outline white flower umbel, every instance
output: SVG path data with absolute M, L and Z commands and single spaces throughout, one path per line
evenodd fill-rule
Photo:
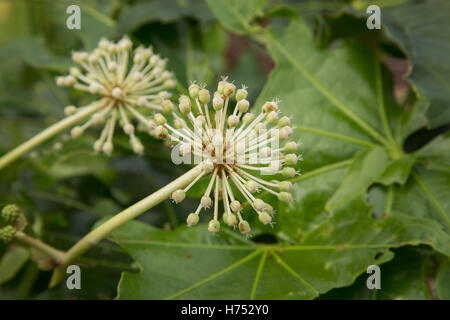
M 94 144 L 94 150 L 111 154 L 113 150 L 113 136 L 117 121 L 125 133 L 129 136 L 131 145 L 134 151 L 139 154 L 143 153 L 144 147 L 135 134 L 135 123 L 140 123 L 153 135 L 157 123 L 140 111 L 147 109 L 153 111 L 162 111 L 161 101 L 171 96 L 166 90 L 172 89 L 176 83 L 172 73 L 165 70 L 167 61 L 154 53 L 151 47 L 147 48 L 141 47 L 132 50 L 132 43 L 126 36 L 116 43 L 104 39 L 100 40 L 98 47 L 91 52 L 74 52 L 71 59 L 80 67 L 72 67 L 69 74 L 65 76 L 60 76 L 56 78 L 57 85 L 71 87 L 99 96 L 98 100 L 86 106 L 81 107 L 69 106 L 65 107 L 65 115 L 71 116 L 90 108 L 98 108 L 84 124 L 72 128 L 71 134 L 74 139 L 79 136 L 91 126 L 105 124 L 99 138 Z
M 187 216 L 187 225 L 192 226 L 198 223 L 201 210 L 213 207 L 214 215 L 208 226 L 209 231 L 216 233 L 220 230 L 219 211 L 223 210 L 222 220 L 231 227 L 237 226 L 244 235 L 250 232 L 250 225 L 242 216 L 241 211 L 243 206 L 239 200 L 248 202 L 257 214 L 260 221 L 264 224 L 272 224 L 273 207 L 258 197 L 258 191 L 265 191 L 275 196 L 281 201 L 290 202 L 292 198 L 290 192 L 293 184 L 288 180 L 298 173 L 294 168 L 300 158 L 296 153 L 297 143 L 286 140 L 293 132 L 288 116 L 281 117 L 277 101 L 265 102 L 257 115 L 248 112 L 250 105 L 245 87 L 237 90 L 234 84 L 224 79 L 218 83 L 217 91 L 211 96 L 210 92 L 194 83 L 189 88 L 189 97 L 184 95 L 179 98 L 179 112 L 173 111 L 174 124 L 162 123 L 155 130 L 160 138 L 167 138 L 172 144 L 176 143 L 179 156 L 201 164 L 203 170 L 192 182 L 183 189 L 176 190 L 171 197 L 177 204 L 184 199 L 187 191 L 203 177 L 209 175 L 209 181 L 196 211 Z M 163 105 L 169 105 L 170 101 L 164 100 Z M 219 199 L 224 204 L 219 208 Z M 269 182 L 267 176 L 272 178 Z

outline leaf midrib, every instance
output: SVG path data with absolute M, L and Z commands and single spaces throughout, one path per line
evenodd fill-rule
M 267 37 L 278 49 L 285 57 L 297 70 L 304 77 L 310 82 L 312 86 L 318 90 L 321 93 L 334 105 L 344 114 L 364 131 L 384 145 L 388 146 L 389 144 L 387 140 L 379 133 L 374 129 L 366 122 L 358 116 L 347 106 L 339 100 L 330 92 L 317 81 L 315 77 L 306 70 L 289 52 L 281 43 L 274 38 L 270 32 L 266 31 L 265 34 Z

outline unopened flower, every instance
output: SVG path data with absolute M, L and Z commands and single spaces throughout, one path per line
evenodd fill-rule
M 80 136 L 87 129 L 92 126 L 105 124 L 99 138 L 94 144 L 94 150 L 111 154 L 113 150 L 113 136 L 117 122 L 129 137 L 134 152 L 141 154 L 145 148 L 135 134 L 135 122 L 140 123 L 147 129 L 150 134 L 155 134 L 154 130 L 158 123 L 144 114 L 141 110 L 160 111 L 172 111 L 168 106 L 162 107 L 161 101 L 170 97 L 168 90 L 172 89 L 176 83 L 172 73 L 166 71 L 167 60 L 161 58 L 153 52 L 152 48 L 138 47 L 132 51 L 133 44 L 126 36 L 116 43 L 105 39 L 100 40 L 98 47 L 91 52 L 74 52 L 71 59 L 80 67 L 72 67 L 68 75 L 55 78 L 57 85 L 71 87 L 99 96 L 99 99 L 86 106 L 78 108 L 72 105 L 65 107 L 65 115 L 70 116 L 80 112 L 93 111 L 90 119 L 83 124 L 72 128 L 71 133 L 73 138 Z M 160 115 L 159 122 L 163 121 Z
M 214 215 L 208 226 L 209 232 L 216 233 L 220 231 L 219 211 L 223 212 L 222 217 L 224 223 L 232 227 L 237 227 L 244 235 L 251 231 L 249 223 L 242 217 L 243 201 L 251 205 L 262 224 L 272 224 L 274 208 L 257 196 L 258 192 L 265 191 L 276 196 L 281 201 L 290 202 L 292 185 L 286 178 L 291 178 L 297 173 L 294 166 L 300 158 L 296 155 L 297 143 L 290 141 L 282 141 L 291 135 L 293 131 L 288 117 L 279 117 L 280 112 L 277 101 L 269 101 L 264 104 L 257 115 L 247 112 L 251 104 L 246 99 L 248 94 L 245 87 L 237 90 L 234 84 L 224 79 L 218 83 L 217 91 L 212 94 L 207 90 L 194 83 L 189 88 L 189 96 L 183 95 L 179 98 L 178 112 L 173 112 L 173 124 L 163 122 L 155 129 L 161 133 L 161 138 L 167 138 L 172 144 L 176 144 L 179 156 L 197 159 L 202 168 L 201 172 L 187 187 L 175 191 L 171 197 L 177 204 L 184 199 L 188 190 L 203 177 L 209 176 L 208 183 L 196 211 L 189 214 L 187 218 L 187 225 L 192 226 L 198 223 L 201 210 L 213 207 Z M 220 199 L 224 206 L 219 206 Z M 272 177 L 270 181 L 265 178 Z

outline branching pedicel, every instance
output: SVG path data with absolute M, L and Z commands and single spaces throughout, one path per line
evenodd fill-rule
M 220 230 L 219 215 L 219 198 L 223 203 L 223 222 L 232 227 L 238 226 L 240 231 L 245 234 L 250 232 L 249 223 L 243 219 L 241 212 L 243 206 L 237 198 L 242 198 L 248 202 L 256 212 L 260 221 L 264 224 L 272 224 L 273 207 L 256 196 L 257 191 L 263 190 L 276 196 L 282 201 L 289 202 L 292 198 L 290 192 L 293 184 L 285 179 L 294 177 L 296 171 L 292 166 L 296 165 L 300 157 L 296 155 L 297 143 L 292 141 L 285 142 L 284 147 L 279 147 L 279 140 L 285 140 L 293 133 L 288 116 L 279 117 L 279 108 L 276 101 L 266 102 L 257 117 L 248 111 L 250 105 L 247 99 L 247 91 L 245 87 L 236 91 L 236 86 L 225 79 L 218 83 L 217 91 L 213 95 L 212 106 L 215 111 L 209 110 L 210 92 L 194 83 L 189 88 L 190 97 L 183 95 L 179 98 L 179 109 L 181 115 L 173 111 L 173 125 L 168 124 L 164 116 L 154 120 L 160 125 L 154 131 L 161 138 L 168 138 L 170 142 L 175 143 L 180 156 L 201 164 L 202 172 L 184 189 L 177 189 L 171 196 L 177 204 L 184 199 L 187 191 L 203 177 L 210 174 L 209 182 L 196 211 L 187 216 L 187 225 L 192 226 L 198 223 L 200 210 L 213 207 L 214 215 L 208 226 L 209 231 L 216 233 Z M 174 109 L 170 100 L 164 100 L 161 104 L 167 109 Z M 268 175 L 281 179 L 268 181 L 262 178 Z M 234 96 L 237 101 L 233 109 L 231 106 Z M 239 193 L 239 197 L 235 196 L 233 189 Z M 230 108 L 231 114 L 227 114 Z
M 164 90 L 173 88 L 176 84 L 172 73 L 165 71 L 167 61 L 154 54 L 152 48 L 139 47 L 132 52 L 132 42 L 126 37 L 116 43 L 103 39 L 99 43 L 98 47 L 91 52 L 73 52 L 72 60 L 82 68 L 72 67 L 69 75 L 57 77 L 57 85 L 71 87 L 94 94 L 102 95 L 100 99 L 84 107 L 66 106 L 65 115 L 70 116 L 89 108 L 94 109 L 100 107 L 83 125 L 74 127 L 71 131 L 72 138 L 80 136 L 87 128 L 106 122 L 99 138 L 94 145 L 94 149 L 110 155 L 113 150 L 112 140 L 116 123 L 119 119 L 124 132 L 130 137 L 130 143 L 135 153 L 142 154 L 144 147 L 134 133 L 135 127 L 130 120 L 130 116 L 140 123 L 152 134 L 156 126 L 154 121 L 140 112 L 138 108 L 148 109 L 152 111 L 161 111 L 161 100 L 169 98 L 170 94 Z

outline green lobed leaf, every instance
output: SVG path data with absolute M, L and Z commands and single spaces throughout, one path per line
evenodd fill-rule
M 383 8 L 382 22 L 387 29 L 389 36 L 398 42 L 411 60 L 412 68 L 408 78 L 417 89 L 420 96 L 424 97 L 429 103 L 427 114 L 431 128 L 450 123 L 450 110 L 449 106 L 450 96 L 449 92 L 450 74 L 450 59 L 447 53 L 450 40 L 450 29 L 442 26 L 447 25 L 450 2 L 445 0 L 431 0 L 429 1 L 402 1 L 399 5 Z
M 20 270 L 28 260 L 30 256 L 29 250 L 25 248 L 20 247 L 16 247 L 6 252 L 2 257 L 0 264 L 0 285 L 12 279 Z
M 439 299 L 444 300 L 450 300 L 450 285 L 449 287 L 450 279 L 450 262 L 448 259 L 442 263 L 438 270 L 436 278 L 436 291 L 439 298 Z
M 351 165 L 348 170 L 346 175 L 338 189 L 328 201 L 326 207 L 328 211 L 338 207 L 354 199 L 366 191 L 369 185 L 370 185 L 385 172 L 388 160 L 388 156 L 384 149 L 380 147 L 375 147 L 377 148 L 363 150 L 357 153 L 353 160 Z
M 235 0 L 205 0 L 212 12 L 226 28 L 235 33 L 242 34 L 249 32 L 251 28 L 250 22 L 259 14 L 260 14 L 266 3 L 266 0 L 249 0 L 245 1 Z
M 353 285 L 348 287 L 335 289 L 322 296 L 321 299 L 330 300 L 348 300 L 352 299 L 357 300 L 428 300 L 432 298 L 427 283 L 427 277 L 426 272 L 430 258 L 432 257 L 432 250 L 421 247 L 411 247 L 407 246 L 394 250 L 396 258 L 380 266 L 381 274 L 381 289 L 368 289 L 367 285 L 367 281 L 370 274 L 364 273 L 357 279 Z
M 264 245 L 243 239 L 234 232 L 223 231 L 217 235 L 210 234 L 204 224 L 189 229 L 185 228 L 170 232 L 159 230 L 151 226 L 135 221 L 129 222 L 112 234 L 112 239 L 134 258 L 141 268 L 139 273 L 124 273 L 119 284 L 118 299 L 311 299 L 333 288 L 349 285 L 371 264 L 380 264 L 391 259 L 393 255 L 389 248 L 409 244 L 428 243 L 426 239 L 433 236 L 439 241 L 448 241 L 445 234 L 435 234 L 426 222 L 417 219 L 415 228 L 408 228 L 400 217 L 379 223 L 370 217 L 370 208 L 360 199 L 352 202 L 343 210 L 335 211 L 330 219 L 305 235 L 303 240 L 298 244 L 290 245 L 284 244 Z
M 121 33 L 129 33 L 146 24 L 154 22 L 171 23 L 175 22 L 184 17 L 192 17 L 204 22 L 210 22 L 214 20 L 214 18 L 206 5 L 203 1 L 194 1 L 190 0 L 186 1 L 174 0 L 167 0 L 163 2 L 159 1 L 144 1 L 138 2 L 130 6 L 123 11 L 120 16 L 117 23 L 117 30 Z

